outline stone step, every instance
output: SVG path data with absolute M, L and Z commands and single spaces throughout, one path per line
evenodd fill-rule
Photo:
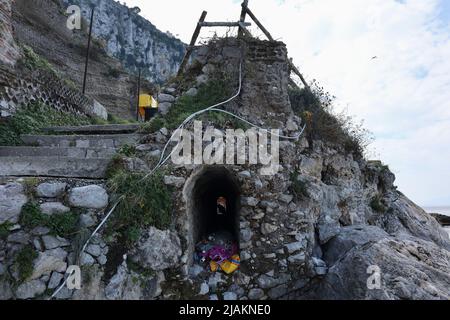
M 122 125 L 118 124 L 111 125 L 100 125 L 78 126 L 65 126 L 44 128 L 41 130 L 48 133 L 63 134 L 118 134 L 133 133 L 139 130 L 140 126 L 139 124 L 126 124 Z
M 31 146 L 55 147 L 72 148 L 119 148 L 126 144 L 136 144 L 142 137 L 142 135 L 136 134 L 113 134 L 111 135 L 22 135 L 21 138 L 26 145 Z
M 65 157 L 93 159 L 94 158 L 111 158 L 115 155 L 117 150 L 114 148 L 72 148 L 50 147 L 30 147 L 26 146 L 12 147 L 0 147 L 0 157 Z
M 110 159 L 99 158 L 95 159 L 86 159 L 63 157 L 2 157 L 0 160 L 0 177 L 48 177 L 81 178 L 98 179 L 105 178 L 107 168 L 110 162 Z

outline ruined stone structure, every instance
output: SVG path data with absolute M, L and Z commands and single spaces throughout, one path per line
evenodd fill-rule
M 174 165 L 169 162 L 165 169 L 164 183 L 172 188 L 173 209 L 171 226 L 167 231 L 151 227 L 143 231 L 139 240 L 131 250 L 122 251 L 110 243 L 102 230 L 81 257 L 84 275 L 82 289 L 73 292 L 63 289 L 57 297 L 61 299 L 251 299 L 449 299 L 450 240 L 437 221 L 399 192 L 394 185 L 395 176 L 378 162 L 369 162 L 346 151 L 343 146 L 303 136 L 298 140 L 280 140 L 280 165 L 275 175 L 263 175 L 264 165 Z M 294 136 L 301 131 L 302 121 L 292 110 L 287 94 L 288 62 L 285 44 L 253 40 L 223 39 L 197 49 L 186 77 L 188 83 L 182 81 L 164 89 L 165 112 L 169 112 L 178 98 L 184 95 L 195 95 L 200 87 L 218 75 L 225 78 L 237 91 L 240 65 L 242 60 L 242 91 L 238 98 L 223 107 L 265 127 L 280 128 L 284 135 Z M 7 277 L 0 278 L 0 292 L 10 293 L 2 298 L 39 298 L 46 289 L 53 289 L 62 283 L 62 276 L 67 266 L 76 262 L 74 253 L 79 246 L 75 241 L 70 245 L 63 239 L 48 237 L 46 230 L 37 229 L 28 235 L 16 218 L 20 206 L 25 203 L 24 181 L 1 186 L 0 208 L 8 208 L 9 215 L 1 214 L 3 221 L 12 223 L 8 237 L 0 243 L 0 273 L 14 275 L 14 253 L 31 244 L 40 254 L 33 262 L 33 276 L 16 288 Z M 213 273 L 196 264 L 193 258 L 194 246 L 204 233 L 225 229 L 236 236 L 242 261 L 240 269 L 230 276 L 220 273 Z M 84 189 L 70 188 L 68 197 L 57 196 L 62 205 L 79 207 L 83 225 L 91 232 L 105 215 L 106 202 L 92 204 L 90 200 L 107 199 L 100 187 L 89 187 L 103 196 L 94 198 Z M 126 160 L 130 163 L 141 163 L 132 170 L 149 172 L 149 163 L 155 163 L 171 134 L 165 127 L 141 140 L 135 156 Z M 229 200 L 229 216 L 219 223 L 212 208 L 219 194 Z M 367 286 L 370 269 L 381 272 L 381 287 L 373 289 Z M 37 184 L 38 190 L 47 189 L 39 185 L 47 181 L 54 190 L 58 181 L 45 179 Z M 37 191 L 44 206 L 53 206 Z M 374 205 L 374 199 L 381 201 L 382 205 Z M 215 124 L 220 131 L 227 128 Z M 59 263 L 44 264 L 47 260 Z

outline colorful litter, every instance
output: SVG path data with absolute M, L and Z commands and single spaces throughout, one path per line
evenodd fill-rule
M 208 268 L 213 272 L 223 271 L 224 273 L 229 274 L 233 273 L 239 268 L 240 262 L 240 258 L 238 252 L 238 246 L 229 232 L 218 232 L 208 236 L 208 238 L 203 240 L 196 245 L 195 261 L 206 268 Z

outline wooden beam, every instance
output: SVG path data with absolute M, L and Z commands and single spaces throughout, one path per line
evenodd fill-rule
M 297 68 L 289 58 L 289 65 L 291 69 L 300 79 L 305 87 L 309 90 L 310 90 L 309 86 L 305 80 L 303 76 Z
M 242 8 L 240 17 L 239 22 L 244 23 L 246 18 L 248 4 L 248 0 L 244 0 L 242 4 L 241 3 Z M 238 33 L 238 37 L 242 37 L 244 33 L 244 30 L 240 26 Z
M 273 37 L 271 35 L 268 31 L 256 17 L 251 10 L 247 7 L 246 8 L 246 12 L 252 19 L 262 31 L 270 41 L 274 41 Z
M 248 29 L 246 27 L 246 23 L 239 22 L 239 25 L 245 35 L 246 33 L 248 37 L 252 37 L 252 35 Z
M 191 54 L 201 30 L 201 26 L 205 19 L 207 14 L 207 11 L 203 11 L 195 29 L 189 45 L 187 48 L 185 55 L 179 68 L 178 73 L 177 75 L 181 75 L 184 71 L 184 69 L 186 66 L 189 60 Z
M 241 22 L 203 22 L 202 24 L 201 22 L 201 27 L 239 27 L 241 26 Z M 251 26 L 251 23 L 245 23 L 244 21 L 243 25 L 246 27 Z

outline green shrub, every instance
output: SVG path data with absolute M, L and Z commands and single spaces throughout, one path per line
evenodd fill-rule
M 111 160 L 108 165 L 106 171 L 105 176 L 108 180 L 114 177 L 114 175 L 123 170 L 126 168 L 124 159 L 122 155 L 118 154 L 116 154 Z
M 137 151 L 136 146 L 127 144 L 125 144 L 119 149 L 118 153 L 121 155 L 128 157 L 132 157 L 136 155 Z
M 31 229 L 41 226 L 45 226 L 47 222 L 47 218 L 42 212 L 38 203 L 34 202 L 29 202 L 23 206 L 22 209 L 19 221 L 20 225 L 26 228 Z
M 119 78 L 122 73 L 119 69 L 113 67 L 109 67 L 108 71 L 104 74 L 109 77 L 116 78 L 116 79 Z
M 46 225 L 51 231 L 51 235 L 59 236 L 64 238 L 73 236 L 78 230 L 78 226 L 79 216 L 78 214 L 71 212 L 67 212 L 69 213 L 58 214 L 48 218 Z
M 98 117 L 93 117 L 91 121 L 93 125 L 106 125 L 110 123 L 106 120 L 102 118 Z
M 196 96 L 191 96 L 185 95 L 178 99 L 170 109 L 168 113 L 164 118 L 165 122 L 165 127 L 169 129 L 176 129 L 187 117 L 196 112 L 229 98 L 232 93 L 231 89 L 228 83 L 227 83 L 222 80 L 212 80 L 200 87 Z M 211 115 L 211 113 L 207 113 L 201 118 L 208 119 Z
M 122 199 L 117 207 L 113 217 L 108 225 L 108 233 L 113 232 L 119 232 L 130 246 L 134 242 L 139 238 L 141 228 L 151 226 L 155 226 L 162 229 L 167 227 L 171 220 L 171 193 L 169 189 L 163 182 L 163 174 L 156 174 L 150 177 L 145 178 L 143 174 L 131 173 L 124 170 L 117 170 L 108 181 L 108 187 L 111 193 Z
M 291 175 L 291 180 L 292 184 L 290 188 L 291 194 L 292 192 L 296 200 L 300 200 L 305 199 L 309 197 L 307 183 L 299 179 L 300 175 L 298 171 L 296 169 Z
M 10 228 L 14 225 L 11 223 L 7 222 L 5 223 L 0 225 L 0 239 L 4 240 L 8 237 L 11 232 L 10 233 Z
M 108 118 L 107 122 L 110 124 L 129 124 L 135 122 L 131 120 L 122 119 L 112 114 L 108 114 Z
M 17 268 L 19 275 L 19 281 L 22 282 L 26 281 L 33 273 L 33 262 L 38 256 L 38 254 L 34 248 L 30 245 L 28 245 L 21 249 L 16 256 L 15 260 L 15 264 Z
M 373 197 L 370 203 L 370 206 L 375 212 L 384 213 L 388 210 L 387 209 L 383 203 L 380 195 L 376 195 L 378 196 Z
M 20 225 L 28 229 L 32 229 L 40 226 L 49 228 L 51 234 L 55 236 L 66 237 L 71 237 L 77 232 L 78 228 L 79 215 L 72 212 L 57 214 L 51 216 L 43 214 L 41 210 L 39 205 L 35 202 L 29 202 L 23 206 L 19 221 Z
M 28 134 L 32 134 L 39 133 L 42 128 L 56 126 L 74 126 L 87 125 L 92 123 L 91 119 L 85 116 L 77 115 L 57 110 L 38 102 L 32 102 L 29 105 L 19 109 L 14 116 L 7 120 L 0 123 L 0 145 L 7 146 L 22 145 L 23 143 L 19 135 Z
M 342 146 L 345 152 L 353 154 L 357 158 L 363 157 L 366 147 L 372 142 L 373 138 L 371 133 L 363 127 L 363 122 L 359 123 L 355 123 L 352 117 L 342 113 L 337 114 L 333 112 L 333 107 L 334 97 L 331 96 L 315 83 L 314 83 L 311 90 L 294 88 L 289 89 L 289 95 L 292 107 L 295 113 L 303 119 L 307 126 L 305 133 L 309 140 L 320 140 Z
M 31 70 L 39 69 L 47 71 L 53 74 L 58 77 L 59 77 L 57 72 L 54 68 L 47 60 L 36 53 L 34 51 L 32 48 L 26 45 L 22 45 L 22 50 L 24 54 L 23 58 L 21 61 L 24 66 Z
M 165 122 L 163 118 L 160 116 L 156 116 L 156 117 L 149 121 L 141 125 L 140 132 L 146 134 L 150 134 L 158 131 L 164 127 L 165 126 Z

